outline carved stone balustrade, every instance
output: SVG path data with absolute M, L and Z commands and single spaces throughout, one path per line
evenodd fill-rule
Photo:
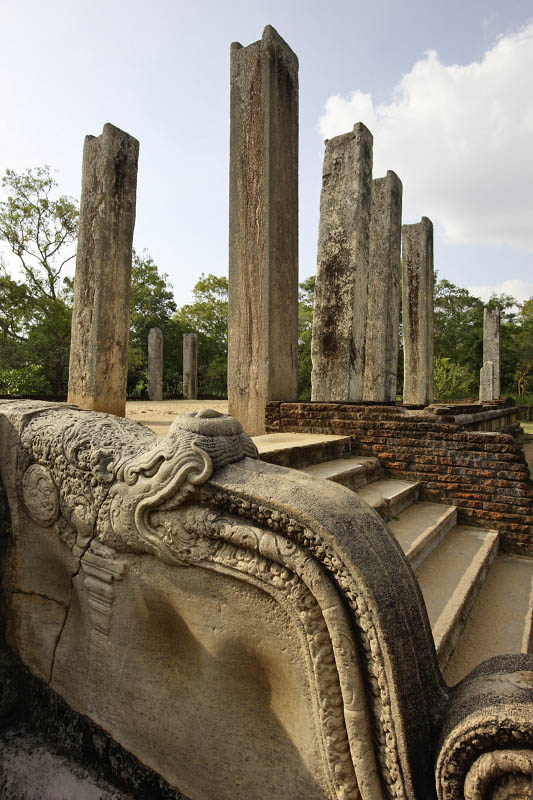
M 0 406 L 0 476 L 8 498 L 12 527 L 1 563 L 3 625 L 8 646 L 39 682 L 192 800 L 357 800 L 460 800 L 528 799 L 533 765 L 533 656 L 503 656 L 484 663 L 454 689 L 446 686 L 439 670 L 426 611 L 414 574 L 382 519 L 345 487 L 258 460 L 255 446 L 233 418 L 207 410 L 177 417 L 167 436 L 160 438 L 138 423 L 66 405 L 27 401 L 1 401 Z

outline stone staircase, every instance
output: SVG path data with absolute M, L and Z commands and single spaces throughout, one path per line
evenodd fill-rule
M 503 653 L 533 652 L 533 559 L 498 553 L 498 532 L 457 523 L 457 510 L 454 506 L 425 501 L 419 497 L 421 488 L 419 483 L 386 478 L 377 458 L 352 455 L 350 436 L 324 436 L 308 434 L 269 434 L 253 438 L 263 460 L 300 469 L 317 477 L 335 481 L 352 490 L 380 514 L 399 543 L 411 564 L 419 583 L 426 605 L 441 669 L 449 684 L 453 685 L 486 658 Z

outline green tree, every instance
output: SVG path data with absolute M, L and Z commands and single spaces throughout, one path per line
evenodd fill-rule
M 480 299 L 471 295 L 468 290 L 458 287 L 443 278 L 435 286 L 434 324 L 435 346 L 435 359 L 448 359 L 446 370 L 448 374 L 455 369 L 462 374 L 461 382 L 463 389 L 456 399 L 470 395 L 477 396 L 479 385 L 479 372 L 483 359 L 483 318 L 485 305 L 491 308 L 498 307 L 501 313 L 500 339 L 501 343 L 501 380 L 502 392 L 511 392 L 515 388 L 517 367 L 520 359 L 518 338 L 519 326 L 516 313 L 517 301 L 510 294 L 492 295 L 488 303 L 484 304 Z M 463 369 L 470 374 L 470 390 L 466 392 L 465 383 L 466 378 Z M 439 368 L 443 374 L 443 364 Z
M 3 346 L 0 358 L 0 369 L 23 369 L 39 365 L 46 382 L 36 381 L 41 389 L 45 384 L 54 394 L 64 394 L 67 390 L 71 307 L 71 292 L 62 277 L 64 266 L 75 257 L 78 211 L 76 200 L 65 195 L 56 197 L 57 184 L 48 166 L 27 170 L 20 174 L 8 169 L 2 179 L 2 187 L 8 197 L 0 202 L 0 238 L 8 247 L 12 254 L 9 266 L 3 258 L 0 263 L 0 334 Z
M 434 359 L 434 380 L 435 402 L 442 402 L 465 399 L 471 395 L 472 383 L 472 374 L 467 368 L 460 364 L 455 363 L 449 358 L 438 357 Z
M 77 235 L 78 211 L 76 200 L 63 195 L 53 200 L 54 191 L 58 186 L 48 166 L 27 170 L 19 175 L 8 168 L 2 180 L 2 188 L 8 192 L 7 200 L 0 202 L 0 238 L 8 244 L 24 277 L 30 293 L 35 298 L 58 299 L 61 273 L 65 265 L 75 257 L 75 244 Z
M 516 323 L 515 337 L 517 356 L 517 361 L 514 375 L 516 394 L 523 395 L 533 391 L 533 296 L 520 305 Z
M 216 276 L 212 274 L 202 274 L 193 291 L 193 303 L 182 306 L 172 319 L 180 325 L 183 333 L 194 332 L 198 333 L 198 393 L 204 395 L 218 397 L 227 397 L 227 371 L 228 281 L 225 276 Z
M 500 311 L 500 378 L 502 395 L 511 393 L 516 390 L 515 375 L 519 360 L 519 344 L 518 340 L 519 328 L 517 321 L 517 309 L 519 305 L 516 299 L 510 295 L 504 294 L 497 295 L 493 294 L 487 304 L 490 308 L 498 307 Z
M 301 401 L 311 400 L 311 373 L 312 369 L 311 354 L 312 327 L 314 307 L 315 286 L 316 280 L 314 275 L 299 284 L 298 325 L 298 396 Z
M 145 249 L 140 255 L 133 250 L 130 307 L 130 339 L 128 357 L 128 394 L 144 395 L 147 387 L 147 361 L 148 335 L 150 328 L 159 327 L 163 333 L 163 378 L 165 394 L 174 396 L 178 393 L 181 374 L 180 362 L 181 350 L 177 341 L 181 333 L 181 327 L 172 319 L 176 306 L 172 288 L 165 273 L 159 273 L 158 267 Z
M 459 365 L 470 374 L 470 394 L 476 394 L 479 383 L 479 370 L 482 363 L 483 341 L 483 304 L 480 299 L 471 295 L 468 290 L 456 286 L 444 278 L 435 285 L 434 304 L 434 358 L 449 359 L 448 364 Z

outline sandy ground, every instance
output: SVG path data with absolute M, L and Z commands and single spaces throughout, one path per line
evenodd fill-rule
M 126 417 L 142 423 L 158 434 L 165 435 L 174 418 L 179 414 L 203 408 L 211 408 L 223 413 L 228 413 L 228 400 L 197 400 L 193 401 L 183 400 L 168 400 L 166 401 L 129 401 L 126 405 Z

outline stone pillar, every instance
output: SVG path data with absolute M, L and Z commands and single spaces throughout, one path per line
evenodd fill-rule
M 480 383 L 479 398 L 480 402 L 485 402 L 495 400 L 494 387 L 494 363 L 491 361 L 486 361 L 480 371 Z
M 197 399 L 197 365 L 198 343 L 198 334 L 194 333 L 189 333 L 183 335 L 183 394 L 185 399 Z
M 363 399 L 371 401 L 395 401 L 396 394 L 401 294 L 401 231 L 402 209 L 402 183 L 396 174 L 389 170 L 386 177 L 372 180 L 372 208 L 371 212 L 367 323 L 365 347 L 365 362 Z
M 100 137 L 86 136 L 84 146 L 77 257 L 75 274 L 69 373 L 68 401 L 81 407 L 124 416 L 126 399 L 127 359 L 129 338 L 132 243 L 135 219 L 137 170 L 139 143 L 135 138 L 106 122 Z
M 290 48 L 271 26 L 266 26 L 261 40 L 244 48 L 236 42 L 231 47 L 230 202 L 228 345 L 228 397 L 229 413 L 238 418 L 246 432 L 253 435 L 264 432 L 265 403 L 269 400 L 297 400 L 298 264 L 298 60 Z
M 369 249 L 372 179 L 372 133 L 361 123 L 357 123 L 351 132 L 327 140 L 323 168 L 314 313 L 311 351 L 312 359 L 312 400 L 325 401 L 355 401 L 363 399 L 364 355 L 369 265 Z
M 433 301 L 434 283 L 433 260 L 433 224 L 427 217 L 422 217 L 420 224 L 402 225 L 402 259 L 403 269 L 402 294 L 404 353 L 404 380 L 403 401 L 407 404 L 427 405 L 433 401 Z
M 488 362 L 493 362 L 493 384 L 492 397 L 487 399 L 498 399 L 501 393 L 500 378 L 500 309 L 485 307 L 484 312 L 483 337 L 483 363 L 484 367 Z
M 163 355 L 163 335 L 161 329 L 156 327 L 149 330 L 148 341 L 148 396 L 149 400 L 162 400 Z

